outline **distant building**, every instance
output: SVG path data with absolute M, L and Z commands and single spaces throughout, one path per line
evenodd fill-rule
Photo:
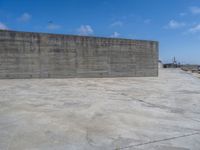
M 172 63 L 163 64 L 163 68 L 180 68 L 181 66 L 181 64 L 179 63 L 177 63 L 175 56 L 172 61 Z
M 198 71 L 200 71 L 200 66 L 197 67 Z
M 178 65 L 176 64 L 170 63 L 169 64 L 165 64 L 164 63 L 163 68 L 178 68 Z
M 163 68 L 163 64 L 161 60 L 158 61 L 158 66 L 159 68 Z

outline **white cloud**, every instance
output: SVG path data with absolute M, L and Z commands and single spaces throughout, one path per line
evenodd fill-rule
M 111 37 L 116 38 L 120 36 L 120 33 L 116 32 L 114 32 L 111 36 Z
M 0 29 L 3 30 L 8 30 L 8 27 L 4 24 L 1 22 L 0 23 Z
M 191 33 L 195 33 L 200 32 L 200 24 L 197 25 L 189 29 L 190 34 Z
M 123 22 L 121 21 L 117 21 L 113 22 L 110 26 L 113 27 L 122 27 L 123 26 Z
M 47 29 L 50 30 L 56 30 L 61 28 L 61 26 L 57 24 L 51 23 L 50 22 L 47 26 Z
M 200 14 L 200 7 L 194 6 L 189 8 L 191 9 L 190 10 L 192 14 Z
M 91 26 L 89 25 L 81 25 L 77 30 L 80 36 L 81 35 L 90 35 L 94 33 L 94 32 Z
M 147 19 L 145 20 L 144 21 L 145 24 L 150 24 L 151 23 L 151 19 Z
M 186 25 L 185 23 L 176 21 L 177 20 L 170 20 L 170 21 L 166 27 L 165 28 L 171 29 L 175 29 L 183 27 Z
M 32 16 L 28 13 L 23 13 L 18 19 L 18 21 L 22 22 L 26 22 L 30 21 L 30 20 Z
M 182 18 L 183 17 L 187 15 L 187 13 L 183 12 L 179 14 Z

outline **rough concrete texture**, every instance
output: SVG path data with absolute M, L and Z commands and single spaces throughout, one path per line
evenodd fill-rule
M 41 79 L 19 80 L 0 80 L 0 150 L 95 150 L 110 150 L 114 149 L 147 150 L 199 150 L 200 146 L 200 79 L 197 78 L 180 70 L 171 69 L 161 70 L 158 78 L 104 78 L 56 79 Z
M 126 39 L 102 38 L 78 36 L 62 35 L 38 33 L 17 32 L 11 31 L 4 31 L 0 30 L 0 78 L 55 78 L 78 77 L 115 77 L 154 76 L 158 76 L 158 43 L 153 41 L 130 40 Z

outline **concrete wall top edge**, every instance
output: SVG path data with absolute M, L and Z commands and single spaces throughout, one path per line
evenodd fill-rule
M 39 32 L 28 32 L 22 31 L 6 30 L 1 30 L 0 28 L 0 33 L 3 32 L 14 33 L 29 34 L 37 36 L 39 35 L 42 36 L 55 36 L 62 37 L 60 36 L 66 37 L 79 38 L 94 39 L 105 40 L 109 41 L 107 40 L 116 41 L 127 41 L 134 42 L 132 41 L 139 42 L 145 42 L 149 43 L 149 42 L 157 44 L 159 44 L 159 42 L 158 41 L 150 40 L 144 40 L 134 39 L 118 38 L 101 37 L 95 36 L 84 36 L 78 35 L 62 34 L 47 33 Z

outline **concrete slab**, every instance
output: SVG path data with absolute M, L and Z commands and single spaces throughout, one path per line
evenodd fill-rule
M 109 150 L 127 149 L 150 150 L 199 150 L 200 146 L 200 80 L 197 78 L 180 70 L 172 69 L 160 70 L 160 76 L 157 78 L 113 78 L 99 79 L 95 78 L 91 79 L 39 79 L 17 80 L 0 80 L 0 150 L 64 150 L 68 149 L 77 150 L 102 150 L 100 149 Z

